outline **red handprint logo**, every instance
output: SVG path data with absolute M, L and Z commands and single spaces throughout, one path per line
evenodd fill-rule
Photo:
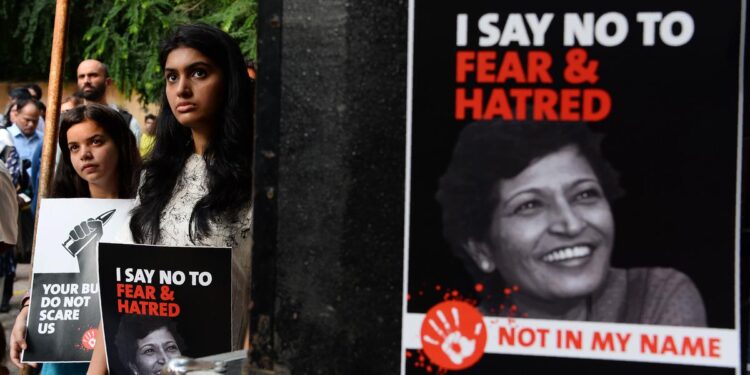
M 443 368 L 451 370 L 459 370 L 467 368 L 475 364 L 483 355 L 487 337 L 486 328 L 484 324 L 482 315 L 472 306 L 467 303 L 459 301 L 445 301 L 431 308 L 426 315 L 421 328 L 421 339 L 424 352 L 432 362 Z
M 81 339 L 82 346 L 86 349 L 89 350 L 93 350 L 96 342 L 97 329 L 95 328 L 90 328 L 84 332 L 84 334 Z

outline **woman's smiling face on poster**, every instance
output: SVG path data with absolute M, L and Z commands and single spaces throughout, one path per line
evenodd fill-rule
M 134 373 L 138 375 L 151 374 L 160 374 L 163 367 L 169 359 L 180 356 L 181 353 L 174 337 L 166 327 L 163 327 L 153 331 L 141 339 L 137 339 L 137 349 L 135 359 Z
M 493 215 L 486 245 L 498 271 L 509 285 L 517 285 L 522 293 L 549 301 L 584 297 L 592 293 L 604 283 L 607 274 L 614 238 L 614 223 L 609 204 L 605 196 L 601 185 L 590 164 L 576 146 L 570 145 L 535 160 L 519 174 L 512 178 L 499 180 L 496 192 L 498 199 Z

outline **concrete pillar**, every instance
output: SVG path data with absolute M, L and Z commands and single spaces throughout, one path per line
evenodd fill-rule
M 407 18 L 407 1 L 341 0 L 323 1 L 295 0 L 265 0 L 260 3 L 259 33 L 258 140 L 256 161 L 256 243 L 253 268 L 255 308 L 253 318 L 256 365 L 282 364 L 295 374 L 390 374 L 399 372 L 403 265 L 403 223 Z

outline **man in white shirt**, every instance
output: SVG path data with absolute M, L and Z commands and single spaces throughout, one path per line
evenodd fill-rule
M 13 248 L 17 241 L 18 237 L 18 213 L 19 211 L 16 190 L 11 178 L 10 174 L 3 163 L 0 163 L 0 263 L 3 263 L 0 269 L 0 300 L 5 301 L 7 298 L 4 293 L 6 277 L 13 278 L 14 274 L 6 275 L 5 262 L 8 261 L 7 257 L 12 257 Z M 0 312 L 5 312 L 5 309 L 0 309 Z M 12 286 L 12 279 L 9 280 Z
M 17 220 L 18 204 L 15 186 L 13 184 L 10 174 L 3 163 L 0 163 L 0 249 L 0 253 L 10 250 L 12 251 L 12 247 L 16 244 L 18 233 Z
M 31 161 L 35 148 L 43 142 L 43 133 L 38 130 L 38 122 L 40 115 L 40 109 L 39 102 L 34 99 L 19 99 L 16 103 L 16 114 L 14 117 L 14 125 L 6 129 L 12 138 L 12 145 L 15 147 L 21 161 L 28 160 L 29 168 L 26 170 L 29 176 L 31 173 Z

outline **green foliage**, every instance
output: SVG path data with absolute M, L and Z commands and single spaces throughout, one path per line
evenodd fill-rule
M 55 10 L 55 0 L 30 0 L 24 1 L 0 0 L 0 32 L 3 41 L 0 45 L 0 80 L 20 81 L 41 80 L 46 80 L 48 75 Z M 100 2 L 88 1 L 81 2 L 73 0 L 69 5 L 69 14 L 68 41 L 66 48 L 66 71 L 70 77 L 74 74 L 75 67 L 70 67 L 69 61 L 78 61 L 82 55 L 83 49 L 80 39 L 88 25 L 97 23 L 102 18 L 99 9 L 106 9 L 111 1 Z
M 21 2 L 6 0 L 0 0 L 0 33 L 3 41 L 0 45 L 0 79 L 17 81 L 28 80 L 41 76 L 49 69 L 49 58 L 52 42 L 51 38 L 53 22 L 47 19 L 49 14 L 54 14 L 55 0 L 34 0 Z
M 172 4 L 164 0 L 153 0 L 141 2 L 126 0 L 115 0 L 112 6 L 99 24 L 92 25 L 83 36 L 83 43 L 87 46 L 84 52 L 84 58 L 96 58 L 108 64 L 111 76 L 123 93 L 139 92 L 142 102 L 153 102 L 158 96 L 159 76 L 157 50 L 159 43 L 173 21 L 171 16 Z
M 258 0 L 70 0 L 68 39 L 66 55 L 66 76 L 74 81 L 77 62 L 87 58 L 99 59 L 109 66 L 110 74 L 120 89 L 126 96 L 135 93 L 142 104 L 158 102 L 163 85 L 158 59 L 158 44 L 175 25 L 193 22 L 202 22 L 216 26 L 229 33 L 238 41 L 245 56 L 254 59 L 257 41 L 255 27 Z M 11 37 L 0 46 L 0 80 L 12 80 L 17 81 L 47 78 L 52 40 L 55 0 L 28 0 L 24 2 L 0 0 L 0 33 Z

